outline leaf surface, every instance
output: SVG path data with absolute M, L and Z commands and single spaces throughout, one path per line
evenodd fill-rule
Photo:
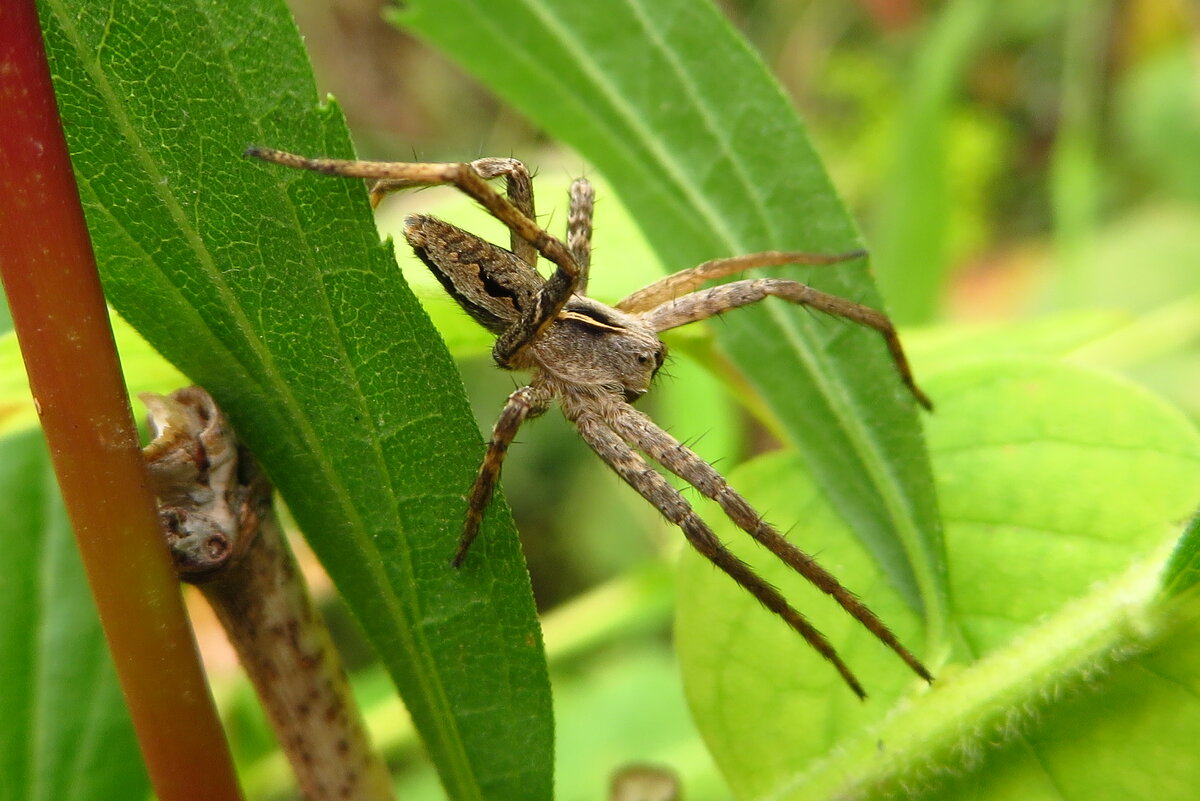
M 362 185 L 290 171 L 241 158 L 247 145 L 264 145 L 330 156 L 350 156 L 349 142 L 337 109 L 320 107 L 295 27 L 282 3 L 260 0 L 243 3 L 106 4 L 48 0 L 42 8 L 53 72 L 109 300 L 141 334 L 191 379 L 209 389 L 259 458 L 391 673 L 453 799 L 551 797 L 552 723 L 548 682 L 529 582 L 508 512 L 498 503 L 468 564 L 458 572 L 449 567 L 480 449 L 479 435 L 449 356 L 397 271 L 389 246 L 380 246 Z
M 0 498 L 5 498 L 5 514 L 0 517 L 0 539 L 7 549 L 0 565 L 0 677 L 4 687 L 0 709 L 0 797 L 9 801 L 101 801 L 116 798 L 141 798 L 149 794 L 149 783 L 67 517 L 40 432 L 30 431 L 19 436 L 0 439 Z
M 699 726 L 739 798 L 923 797 L 940 798 L 1153 798 L 1155 787 L 1192 785 L 1200 775 L 1180 751 L 1200 733 L 1195 605 L 1161 605 L 1159 571 L 1200 493 L 1200 436 L 1183 415 L 1130 384 L 1083 369 L 1034 360 L 994 360 L 947 370 L 930 381 L 943 406 L 930 425 L 930 443 L 945 517 L 953 622 L 967 660 L 934 668 L 937 680 L 927 691 L 898 661 L 820 593 L 786 572 L 713 513 L 722 537 L 826 632 L 872 695 L 864 705 L 839 685 L 837 676 L 788 629 L 700 558 L 685 556 L 677 631 L 689 699 Z M 853 589 L 907 642 L 920 635 L 920 625 L 814 489 L 795 454 L 764 456 L 735 473 L 732 482 L 781 526 L 796 524 L 791 537 Z M 1146 764 L 1160 764 L 1165 784 L 1136 784 Z

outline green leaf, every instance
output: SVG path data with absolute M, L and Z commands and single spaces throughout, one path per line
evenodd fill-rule
M 1200 202 L 1200 118 L 1195 108 L 1196 79 L 1194 57 L 1187 36 L 1180 36 L 1174 46 L 1163 43 L 1149 56 L 1121 71 L 1115 93 L 1113 114 L 1122 138 L 1136 160 L 1136 168 L 1147 173 L 1180 197 L 1193 203 Z
M 479 436 L 449 356 L 396 270 L 390 247 L 379 245 L 362 184 L 301 174 L 241 158 L 252 143 L 333 156 L 352 154 L 338 111 L 317 106 L 315 88 L 293 24 L 281 2 L 139 4 L 125 1 L 101 6 L 73 0 L 47 0 L 42 7 L 53 72 L 103 276 L 114 307 L 169 360 L 213 394 L 261 461 L 394 678 L 452 799 L 551 797 L 552 723 L 548 681 L 528 578 L 508 512 L 498 504 L 465 568 L 449 568 L 480 450 Z
M 689 699 L 703 734 L 739 798 L 923 797 L 958 798 L 1150 797 L 1147 790 L 1124 796 L 1141 769 L 1123 750 L 1136 738 L 1138 753 L 1172 775 L 1191 777 L 1187 798 L 1200 776 L 1196 763 L 1179 752 L 1200 733 L 1200 651 L 1194 643 L 1199 610 L 1161 606 L 1158 573 L 1183 521 L 1200 497 L 1200 435 L 1181 414 L 1134 386 L 1081 368 L 1030 360 L 999 360 L 947 370 L 930 381 L 941 405 L 928 430 L 945 520 L 953 618 L 965 664 L 932 665 L 937 679 L 930 689 L 912 680 L 904 667 L 825 597 L 755 550 L 727 524 L 717 532 L 825 630 L 872 695 L 863 705 L 841 686 L 835 672 L 786 628 L 697 556 L 687 555 L 682 569 L 677 634 Z M 920 625 L 815 491 L 795 454 L 781 453 L 755 461 L 733 475 L 733 483 L 783 527 L 795 522 L 794 539 L 861 595 L 905 641 L 918 641 Z
M 948 159 L 947 119 L 959 85 L 994 12 L 994 3 L 975 0 L 954 0 L 943 5 L 922 36 L 912 70 L 905 82 L 906 95 L 878 214 L 879 241 L 875 243 L 880 284 L 900 323 L 914 324 L 930 322 L 938 309 L 949 266 L 949 230 L 953 204 Z
M 1051 203 L 1053 207 L 1057 294 L 1061 305 L 1079 305 L 1090 292 L 1088 274 L 1096 253 L 1096 234 L 1101 218 L 1101 200 L 1104 190 L 1100 127 L 1103 88 L 1107 67 L 1101 53 L 1112 23 L 1112 9 L 1107 4 L 1072 2 L 1063 4 L 1066 10 L 1063 43 L 1061 90 L 1058 127 L 1049 171 Z
M 1197 512 L 1190 521 L 1178 543 L 1163 573 L 1163 595 L 1165 599 L 1170 599 L 1191 589 L 1200 581 L 1200 512 Z
M 858 236 L 808 143 L 794 110 L 762 64 L 710 3 L 699 0 L 630 0 L 620 3 L 582 3 L 571 0 L 411 0 L 394 19 L 441 48 L 529 118 L 581 152 L 602 173 L 637 221 L 663 265 L 675 271 L 711 258 L 771 249 L 842 252 L 861 246 Z M 913 405 L 898 381 L 878 335 L 777 301 L 724 316 L 716 329 L 719 342 L 766 401 L 785 435 L 804 453 L 820 483 L 910 603 L 938 625 L 945 600 L 940 529 L 929 470 Z M 877 306 L 880 300 L 861 262 L 832 268 L 785 271 L 827 291 Z M 605 271 L 604 231 L 597 229 L 597 276 Z M 646 268 L 644 283 L 657 277 Z
M 1027 320 L 968 324 L 952 323 L 920 329 L 907 334 L 904 340 L 917 374 L 928 376 L 935 371 L 943 371 L 997 358 L 1030 357 L 1053 359 L 1063 358 L 1094 345 L 1129 325 L 1132 318 L 1127 314 L 1110 310 L 1090 310 L 1065 312 Z
M 0 681 L 4 688 L 0 719 L 0 773 L 4 778 L 0 797 L 10 801 L 80 801 L 146 797 L 149 784 L 71 531 L 40 432 L 29 432 L 0 440 L 0 498 L 5 499 L 5 513 L 0 518 L 0 541 L 5 542 L 5 556 L 0 562 Z

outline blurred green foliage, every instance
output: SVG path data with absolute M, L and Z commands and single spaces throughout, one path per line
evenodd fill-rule
M 1172 561 L 1171 599 L 1161 601 L 1135 559 L 1161 560 L 1188 508 L 1200 500 L 1191 445 L 1200 412 L 1200 84 L 1196 63 L 1200 21 L 1182 0 L 1115 2 L 837 0 L 728 0 L 720 6 L 766 61 L 805 118 L 810 136 L 871 249 L 886 307 L 903 321 L 919 379 L 970 407 L 943 406 L 929 425 L 951 549 L 972 524 L 985 531 L 1052 530 L 1087 553 L 1098 533 L 1077 519 L 1063 529 L 1061 514 L 1102 510 L 1106 532 L 1131 522 L 1118 489 L 1154 496 L 1159 511 L 1105 553 L 1111 564 L 1094 574 L 1066 555 L 1022 548 L 990 559 L 1015 568 L 1014 575 L 971 568 L 1021 609 L 982 612 L 986 583 L 961 588 L 954 598 L 975 618 L 939 665 L 949 686 L 971 657 L 997 653 L 988 673 L 971 674 L 961 697 L 925 696 L 868 643 L 848 646 L 878 696 L 859 708 L 813 664 L 814 682 L 798 691 L 789 684 L 803 659 L 781 628 L 697 559 L 685 562 L 681 630 L 695 717 L 716 761 L 689 720 L 669 638 L 675 578 L 661 563 L 678 549 L 680 537 L 601 466 L 553 415 L 529 427 L 506 465 L 505 492 L 518 522 L 545 622 L 558 722 L 556 796 L 565 801 L 600 797 L 608 773 L 624 760 L 656 760 L 680 770 L 689 800 L 796 796 L 844 790 L 837 768 L 864 778 L 897 767 L 883 782 L 915 779 L 928 797 L 1056 798 L 1055 780 L 1082 782 L 1095 755 L 1118 752 L 1137 731 L 1141 762 L 1179 769 L 1126 773 L 1123 780 L 1085 790 L 1090 798 L 1186 798 L 1196 776 L 1168 746 L 1195 740 L 1195 709 L 1146 676 L 1196 691 L 1193 598 L 1198 531 L 1194 522 Z M 428 47 L 384 24 L 373 1 L 353 8 L 317 0 L 293 0 L 322 88 L 338 96 L 364 157 L 443 159 L 514 154 L 540 168 L 539 209 L 562 226 L 562 186 L 588 167 Z M 755 399 L 712 366 L 703 334 L 671 344 L 679 357 L 646 406 L 726 471 L 780 445 Z M 1175 442 L 1182 452 L 1175 468 L 1116 458 L 1103 477 L 1085 476 L 1092 457 L 1037 459 L 981 500 L 972 482 L 992 469 L 953 461 L 948 436 L 970 453 L 990 423 L 1011 433 L 1037 417 L 1033 405 L 1101 433 L 1116 415 L 1143 440 Z M 920 627 L 857 551 L 788 449 L 746 465 L 734 477 L 771 519 L 816 543 L 897 626 L 919 642 Z M 476 417 L 485 431 L 511 384 L 486 358 L 487 342 L 416 268 L 404 271 L 461 364 Z M 439 798 L 432 772 L 378 665 L 366 665 L 354 677 L 377 738 L 387 750 L 405 798 Z M 605 192 L 597 232 L 596 294 L 610 300 L 645 282 L 658 267 L 634 223 Z M 249 695 L 230 677 L 218 680 L 240 762 L 254 797 L 284 797 L 289 784 Z M 973 739 L 927 728 L 910 716 L 873 729 L 901 694 L 976 726 Z M 174 378 L 132 337 L 125 364 L 138 388 L 170 388 Z M 392 231 L 406 208 L 444 208 L 452 218 L 466 205 L 429 192 L 397 199 L 382 213 L 381 228 Z M 0 405 L 10 428 L 29 423 L 8 341 Z M 930 753 L 880 758 L 862 743 L 873 736 L 930 743 Z M 1046 664 L 1021 651 L 1013 630 L 1074 651 Z M 1107 577 L 1114 592 L 1138 587 L 1133 609 L 1114 612 L 1091 583 Z M 1028 702 L 1023 714 L 997 721 L 987 717 L 987 704 L 1000 697 Z M 1176 716 L 1161 730 L 1130 728 L 1139 708 Z M 1100 634 L 1070 615 L 1090 603 L 1108 611 Z M 919 759 L 950 750 L 947 780 Z M 823 626 L 832 637 L 858 643 L 836 615 Z M 1110 430 L 1088 446 L 1132 447 Z M 845 761 L 811 768 L 834 745 Z M 1058 583 L 1055 558 L 1070 566 L 1071 587 Z M 731 631 L 750 640 L 750 651 L 732 651 Z M 1025 628 L 1044 613 L 1060 629 Z M 1049 423 L 1020 442 L 1052 439 Z M 1108 506 L 1084 506 L 1103 485 Z M 349 623 L 337 632 L 347 643 L 361 636 Z M 1010 519 L 1034 508 L 1040 522 Z M 1143 483 L 1122 487 L 1122 469 Z M 1030 385 L 1048 393 L 1028 400 Z

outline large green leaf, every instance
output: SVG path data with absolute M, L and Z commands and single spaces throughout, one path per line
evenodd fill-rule
M 397 272 L 390 248 L 379 244 L 362 186 L 244 160 L 241 153 L 251 143 L 349 157 L 350 145 L 337 110 L 320 108 L 299 39 L 281 1 L 253 0 L 236 4 L 198 2 L 93 4 L 74 0 L 45 0 L 43 16 L 56 87 L 106 288 L 115 307 L 163 354 L 216 397 L 268 471 L 397 683 L 450 795 L 455 799 L 512 798 L 548 799 L 551 795 L 552 729 L 549 688 L 528 578 L 508 514 L 499 504 L 467 566 L 457 572 L 449 567 L 480 448 L 479 436 L 448 354 Z
M 675 271 L 707 259 L 774 248 L 838 253 L 861 246 L 858 237 L 805 137 L 796 114 L 765 68 L 707 0 L 627 0 L 615 3 L 588 3 L 575 0 L 410 0 L 395 19 L 444 50 L 515 107 L 585 156 L 604 176 L 639 223 L 662 264 Z M 929 615 L 938 641 L 944 590 L 940 529 L 928 465 L 913 404 L 899 383 L 877 334 L 773 301 L 723 317 L 716 336 L 765 400 L 785 433 L 804 453 L 820 483 L 911 605 Z M 881 300 L 861 263 L 789 273 L 829 291 L 877 306 Z M 604 234 L 598 229 L 597 275 L 607 268 Z M 657 277 L 647 264 L 644 281 Z
M 149 784 L 71 531 L 40 432 L 32 432 L 0 440 L 0 498 L 4 498 L 5 512 L 0 518 L 0 540 L 6 549 L 0 567 L 0 682 L 4 688 L 0 708 L 0 799 L 7 801 L 105 801 L 116 798 L 138 799 L 149 794 Z
M 864 705 L 839 685 L 837 675 L 783 626 L 697 556 L 685 559 L 677 630 L 688 695 L 699 725 L 739 798 L 923 797 L 944 798 L 1190 798 L 1200 777 L 1200 764 L 1188 753 L 1200 731 L 1200 648 L 1196 647 L 1197 598 L 1185 592 L 1172 604 L 1161 601 L 1159 570 L 1200 495 L 1200 435 L 1181 414 L 1136 387 L 1097 373 L 1046 361 L 990 360 L 949 370 L 930 381 L 943 406 L 928 431 L 946 523 L 952 623 L 962 636 L 963 663 L 942 666 L 931 689 L 913 681 L 901 664 L 830 602 L 724 526 L 725 539 L 796 601 L 832 639 L 872 693 Z M 906 639 L 917 634 L 919 623 L 840 524 L 791 453 L 761 459 L 734 473 L 734 483 L 783 525 L 797 521 L 795 538 L 849 584 Z M 1195 544 L 1177 555 L 1172 590 L 1181 587 Z
M 951 0 L 929 17 L 928 30 L 920 38 L 921 46 L 915 50 L 911 74 L 904 77 L 901 111 L 878 206 L 877 268 L 880 282 L 900 323 L 915 325 L 929 322 L 939 309 L 950 263 L 949 243 L 954 203 L 947 131 L 952 102 L 965 79 L 967 67 L 995 14 L 991 0 Z

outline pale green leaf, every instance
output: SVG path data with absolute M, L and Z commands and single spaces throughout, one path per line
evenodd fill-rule
M 1055 363 L 1015 360 L 986 362 L 945 371 L 930 384 L 942 403 L 928 430 L 946 526 L 952 621 L 958 636 L 959 663 L 931 665 L 937 678 L 931 689 L 914 680 L 903 665 L 820 593 L 798 580 L 725 523 L 722 537 L 817 622 L 863 679 L 871 698 L 861 704 L 793 633 L 703 560 L 690 554 L 685 558 L 677 630 L 689 698 L 701 730 L 739 798 L 913 797 L 917 788 L 930 797 L 1021 798 L 1156 798 L 1158 788 L 1200 781 L 1195 760 L 1184 760 L 1178 749 L 1200 733 L 1193 612 L 1160 605 L 1158 572 L 1200 494 L 1200 435 L 1181 414 L 1136 387 L 1100 374 Z M 922 628 L 806 479 L 798 458 L 785 453 L 763 458 L 734 473 L 733 483 L 857 593 L 920 653 Z M 1139 757 L 1126 761 L 1124 731 L 1135 732 Z M 1156 769 L 1171 777 L 1167 785 L 1136 784 Z M 1083 748 L 1067 731 L 1086 733 Z

